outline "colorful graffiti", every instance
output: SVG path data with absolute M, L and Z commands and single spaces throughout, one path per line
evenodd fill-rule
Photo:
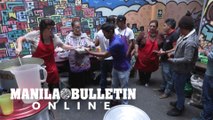
M 112 15 L 119 15 L 121 14 L 127 16 L 127 22 L 136 34 L 143 25 L 146 31 L 148 23 L 152 19 L 158 19 L 161 24 L 166 17 L 174 17 L 177 21 L 188 11 L 192 12 L 194 17 L 197 18 L 201 12 L 202 0 L 171 0 L 173 1 L 165 0 L 116 0 L 118 1 L 110 0 L 6 0 L 1 0 L 0 5 L 0 60 L 10 58 L 15 56 L 14 51 L 14 47 L 13 42 L 15 42 L 18 37 L 23 35 L 30 31 L 38 29 L 38 24 L 42 17 L 48 17 L 52 19 L 56 22 L 56 31 L 62 39 L 72 30 L 71 25 L 72 21 L 77 19 L 81 21 L 82 26 L 82 30 L 88 34 L 92 39 L 96 30 L 96 26 L 104 23 L 107 16 Z M 23 55 L 30 54 L 30 44 L 25 42 L 24 47 Z M 162 26 L 159 27 L 161 30 Z M 174 12 L 179 11 L 181 12 Z
M 205 5 L 204 8 L 203 17 L 201 23 L 201 30 L 200 28 L 201 36 L 200 35 L 202 46 L 205 47 L 212 44 L 213 40 L 213 0 L 207 0 Z

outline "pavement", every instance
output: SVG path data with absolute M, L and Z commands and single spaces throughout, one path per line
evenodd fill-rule
M 194 117 L 198 117 L 201 111 L 202 110 L 188 104 L 189 100 L 190 99 L 186 99 L 185 104 L 185 109 L 184 113 L 180 116 L 176 117 L 171 117 L 167 115 L 166 116 L 167 111 L 171 109 L 172 108 L 169 104 L 170 101 L 175 101 L 176 97 L 175 93 L 174 95 L 173 93 L 171 97 L 164 99 L 159 99 L 159 97 L 160 93 L 156 91 L 153 91 L 154 88 L 158 88 L 161 84 L 162 78 L 160 70 L 153 73 L 150 82 L 149 87 L 141 86 L 143 85 L 138 84 L 138 78 L 136 75 L 135 77 L 130 79 L 129 82 L 129 87 L 132 88 L 136 88 L 137 92 L 136 93 L 136 99 L 134 100 L 129 101 L 129 104 L 137 107 L 144 111 L 149 116 L 151 120 L 190 120 Z M 88 100 L 61 100 L 57 105 L 57 106 L 56 110 L 51 110 L 53 111 L 55 120 L 103 120 L 103 118 L 107 110 L 104 109 L 104 105 L 105 101 L 101 100 L 94 100 L 96 101 Z M 96 110 L 88 110 L 88 104 L 90 104 L 91 101 L 91 103 L 96 102 Z M 95 89 L 99 87 L 98 85 L 90 85 L 86 87 L 89 88 L 95 88 Z M 65 101 L 67 104 L 67 108 L 69 108 L 69 110 L 64 110 L 64 105 Z M 125 119 L 128 120 L 130 119 Z

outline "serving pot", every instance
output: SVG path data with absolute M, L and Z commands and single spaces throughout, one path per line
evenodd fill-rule
M 132 105 L 119 105 L 115 106 L 108 110 L 105 114 L 103 120 L 150 120 L 149 116 L 142 110 L 139 108 Z
M 7 89 L 14 88 L 18 88 L 18 86 L 16 82 L 15 77 L 11 72 L 9 68 L 13 69 L 11 68 L 13 67 L 20 66 L 20 64 L 18 58 L 14 58 L 16 59 L 11 59 L 7 61 L 3 62 L 0 63 L 0 87 L 1 87 L 7 90 Z M 45 62 L 42 59 L 38 58 L 31 57 L 33 58 L 21 58 L 22 63 L 23 65 L 26 64 L 36 64 L 43 65 L 44 63 Z

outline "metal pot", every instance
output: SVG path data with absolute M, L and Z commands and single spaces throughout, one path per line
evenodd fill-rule
M 18 87 L 15 79 L 14 75 L 11 73 L 9 68 L 13 69 L 11 68 L 13 67 L 20 66 L 20 64 L 18 58 L 14 59 L 13 59 L 0 63 L 0 86 L 5 89 L 16 88 Z M 45 62 L 41 59 L 39 58 L 35 58 L 31 57 L 33 58 L 21 58 L 22 64 L 36 64 L 43 65 L 44 63 Z
M 113 107 L 106 112 L 104 117 L 103 120 L 150 120 L 149 116 L 142 110 L 134 106 L 130 105 L 120 105 Z

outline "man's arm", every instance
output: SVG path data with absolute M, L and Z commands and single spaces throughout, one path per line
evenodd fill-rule
M 184 51 L 184 57 L 180 58 L 171 58 L 168 60 L 174 63 L 189 63 L 193 61 L 193 59 L 195 52 L 197 48 L 195 46 L 191 45 L 188 43 L 188 46 L 187 43 Z
M 98 38 L 96 36 L 95 42 L 95 46 L 99 46 L 100 43 Z
M 106 58 L 111 56 L 112 55 L 108 52 L 96 52 L 90 51 L 87 49 L 85 49 L 89 54 L 97 57 L 101 57 Z
M 135 52 L 135 40 L 133 39 L 131 40 L 130 41 L 130 42 L 127 53 L 127 56 L 132 56 Z
M 25 40 L 26 42 L 26 38 L 22 36 L 18 38 L 16 42 L 17 43 L 17 47 L 15 51 L 18 56 L 21 52 L 22 50 L 22 44 Z
M 61 47 L 62 49 L 67 50 L 75 49 L 73 46 L 65 44 L 64 43 Z

